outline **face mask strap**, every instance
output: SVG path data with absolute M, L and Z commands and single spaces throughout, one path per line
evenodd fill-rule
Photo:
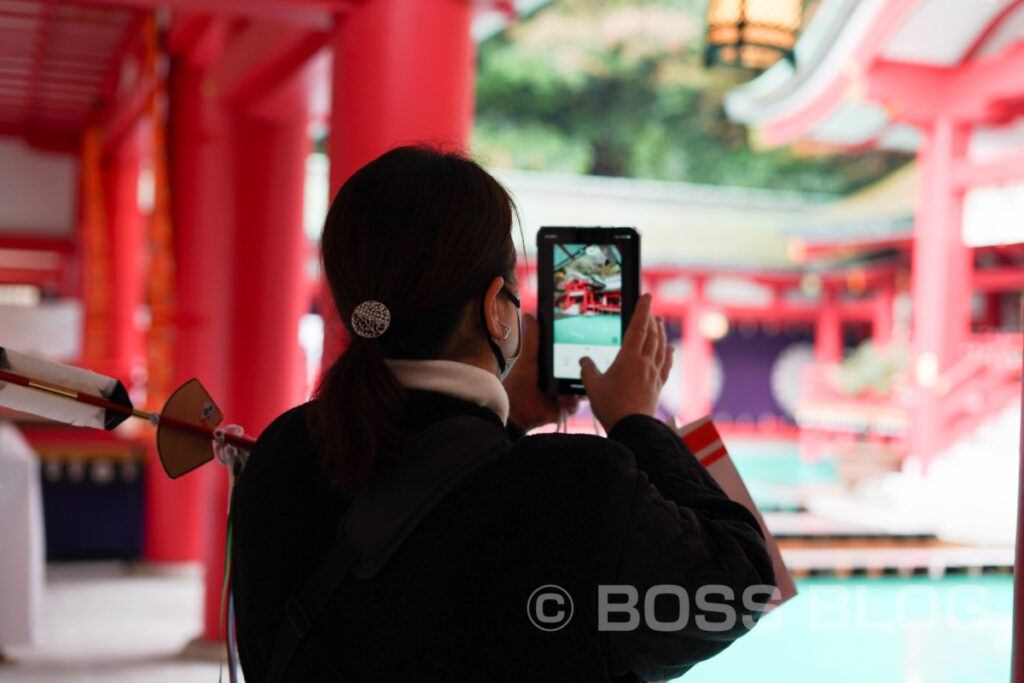
M 484 325 L 488 343 L 498 363 L 499 371 L 503 377 L 506 372 L 507 362 L 500 348 L 491 336 L 487 327 L 487 323 L 485 305 L 485 299 L 481 300 L 481 319 Z M 516 306 L 517 310 L 521 309 L 520 299 L 507 288 L 503 286 L 501 290 L 510 300 Z M 522 334 L 520 329 L 520 336 L 516 355 L 517 357 L 522 345 Z M 508 330 L 506 336 L 511 333 L 511 328 L 507 328 Z
M 506 362 L 500 349 L 495 342 L 492 337 L 487 326 L 486 307 L 485 309 L 486 297 L 481 300 L 480 312 L 481 314 L 481 320 L 484 326 L 487 342 L 498 363 L 500 373 L 504 374 L 506 366 Z
M 506 286 L 502 290 L 505 294 L 515 306 L 517 310 L 517 324 L 519 328 L 519 337 L 514 357 L 518 358 L 522 350 L 523 339 L 522 338 L 522 321 L 520 312 L 521 310 L 521 303 L 519 297 L 512 293 Z
M 503 286 L 502 290 L 505 294 L 512 302 L 517 308 L 521 309 L 520 299 L 507 288 L 507 286 Z

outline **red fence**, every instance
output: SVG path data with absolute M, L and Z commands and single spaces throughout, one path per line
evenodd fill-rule
M 835 365 L 814 365 L 808 369 L 803 379 L 803 396 L 797 411 L 797 420 L 801 430 L 800 442 L 802 455 L 813 461 L 838 443 L 861 440 L 885 444 L 906 456 L 915 426 L 910 414 L 918 387 L 909 367 L 895 377 L 890 391 L 882 395 L 869 390 L 856 395 L 845 395 L 836 388 L 830 377 Z M 929 442 L 950 445 L 967 437 L 995 413 L 1006 407 L 1021 392 L 1022 335 L 1018 333 L 975 334 L 964 345 L 958 361 L 939 375 L 931 389 L 939 396 L 937 432 Z

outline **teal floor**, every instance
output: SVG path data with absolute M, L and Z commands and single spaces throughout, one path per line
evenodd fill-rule
M 755 629 L 714 658 L 698 665 L 677 681 L 688 683 L 720 683 L 755 680 L 762 683 L 1003 683 L 1009 680 L 1012 613 L 1012 577 L 1008 575 L 950 575 L 937 581 L 927 577 L 837 578 L 811 578 L 797 581 L 799 595 L 763 619 Z
M 815 463 L 806 463 L 801 459 L 795 442 L 776 441 L 732 440 L 726 443 L 729 452 L 751 495 L 758 507 L 764 510 L 786 510 L 797 507 L 790 498 L 779 495 L 786 490 L 806 484 L 831 484 L 840 481 L 834 459 L 824 459 Z
M 926 576 L 900 577 L 813 577 L 797 581 L 799 595 L 763 619 L 756 629 L 714 658 L 695 667 L 678 681 L 689 683 L 729 683 L 755 680 L 759 683 L 1002 683 L 1009 679 L 1012 625 L 1012 575 L 990 574 L 975 576 L 951 574 L 937 581 Z M 726 444 L 754 499 L 763 508 L 781 507 L 774 498 L 779 488 L 838 481 L 835 462 L 802 463 L 794 443 L 737 441 Z
M 576 316 L 554 320 L 554 343 L 595 345 L 600 346 L 618 346 L 621 342 L 621 318 L 617 315 L 595 315 L 591 316 Z
M 726 445 L 737 467 L 744 479 L 753 479 L 780 484 L 795 484 L 839 481 L 834 459 L 824 459 L 815 463 L 805 463 L 800 459 L 796 442 L 785 441 L 761 441 L 745 440 L 728 440 Z
M 697 666 L 679 680 L 688 683 L 717 683 L 753 680 L 764 683 L 1004 683 L 1009 679 L 1012 621 L 1012 576 L 987 574 L 974 577 L 952 573 L 937 581 L 925 576 L 867 578 L 813 577 L 796 581 L 800 593 L 788 603 L 764 618 L 757 628 L 716 657 Z M 773 506 L 773 493 L 781 487 L 838 481 L 834 462 L 805 463 L 800 460 L 795 443 L 736 441 L 726 444 L 759 507 Z

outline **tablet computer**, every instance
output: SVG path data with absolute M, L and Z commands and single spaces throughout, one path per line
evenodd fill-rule
M 537 236 L 538 257 L 538 316 L 541 328 L 540 368 L 539 381 L 541 390 L 554 394 L 584 394 L 579 363 L 580 357 L 589 356 L 601 371 L 605 371 L 615 358 L 639 296 L 640 268 L 640 237 L 633 227 L 542 227 Z

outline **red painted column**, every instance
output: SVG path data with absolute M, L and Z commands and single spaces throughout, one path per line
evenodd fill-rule
M 894 322 L 894 287 L 891 283 L 880 286 L 875 293 L 873 304 L 874 312 L 872 326 L 872 339 L 876 347 L 887 347 L 892 341 Z
M 1022 415 L 1019 446 L 1020 460 L 1018 498 L 1018 517 L 1016 533 L 1016 553 L 1014 575 L 1014 607 L 1011 670 L 1012 668 L 1012 683 L 1024 683 L 1024 635 L 1024 417 Z
M 470 32 L 474 4 L 463 0 L 374 0 L 355 4 L 339 21 L 333 44 L 334 60 L 330 147 L 332 196 L 352 173 L 387 150 L 404 143 L 426 142 L 464 150 L 468 142 L 473 116 L 475 47 Z M 327 318 L 323 368 L 328 367 L 344 347 L 344 336 L 337 323 L 330 324 L 333 307 Z
M 834 287 L 827 285 L 823 285 L 821 294 L 822 298 L 815 328 L 815 359 L 817 363 L 822 364 L 839 363 L 842 359 L 842 323 Z
M 962 220 L 963 190 L 957 187 L 953 180 L 954 163 L 966 155 L 968 138 L 966 128 L 944 116 L 939 118 L 926 133 L 918 155 L 919 178 L 912 256 L 912 354 L 918 379 L 924 382 L 919 387 L 911 422 L 910 453 L 926 466 L 941 442 L 937 395 L 934 389 L 935 370 L 940 374 L 954 362 L 970 330 L 970 306 L 972 274 L 972 252 L 963 243 L 960 233 Z
M 999 329 L 1001 322 L 1000 292 L 987 292 L 983 294 L 984 300 L 984 308 L 983 319 L 980 321 L 985 331 L 993 331 Z
M 111 293 L 109 314 L 111 333 L 109 373 L 123 380 L 137 406 L 144 403 L 146 378 L 143 372 L 146 362 L 145 334 L 135 324 L 136 313 L 145 298 L 144 279 L 147 220 L 139 205 L 139 180 L 143 160 L 151 157 L 150 141 L 152 130 L 147 120 L 142 120 L 126 135 L 112 152 L 108 167 L 107 205 L 111 235 L 110 248 Z M 202 521 L 198 516 L 201 491 L 194 481 L 203 475 L 192 475 L 176 482 L 167 478 L 159 462 L 151 432 L 148 440 L 145 473 L 143 557 L 150 562 L 196 561 L 200 557 Z
M 231 252 L 231 211 L 228 127 L 225 115 L 203 68 L 181 58 L 172 71 L 170 83 L 170 172 L 177 276 L 176 383 L 198 378 L 222 408 L 227 398 L 227 374 L 225 366 L 228 322 L 226 318 Z M 147 559 L 155 561 L 194 561 L 203 558 L 208 539 L 207 514 L 212 485 L 226 485 L 224 473 L 218 465 L 207 465 L 171 482 L 162 471 L 156 472 L 162 480 L 150 497 L 147 519 Z
M 244 426 L 249 433 L 256 436 L 279 414 L 303 401 L 304 358 L 298 342 L 298 322 L 306 307 L 303 261 L 306 245 L 302 227 L 302 216 L 306 158 L 310 150 L 306 117 L 298 116 L 282 122 L 237 115 L 231 120 L 234 177 L 233 190 L 234 225 L 229 354 L 230 383 L 224 412 L 230 421 Z M 203 639 L 213 641 L 220 637 L 219 614 L 223 574 L 228 490 L 223 468 L 219 468 L 208 502 L 209 535 L 207 544 Z
M 700 320 L 707 310 L 704 297 L 704 279 L 695 277 L 693 292 L 687 307 L 682 330 L 683 369 L 682 378 L 681 417 L 683 424 L 710 414 L 712 406 L 711 382 L 713 357 L 713 342 L 700 330 Z
M 304 118 L 286 121 L 274 121 L 238 116 L 233 125 L 235 144 L 235 231 L 231 323 L 231 396 L 232 420 L 242 421 L 252 434 L 258 434 L 281 412 L 301 403 L 305 361 L 298 339 L 299 320 L 307 308 L 304 262 L 306 242 L 302 226 L 306 158 L 312 149 Z
M 77 231 L 78 260 L 80 265 L 77 279 L 82 306 L 82 344 L 79 361 L 83 365 L 103 372 L 110 356 L 110 328 L 109 319 L 110 297 L 110 263 L 107 194 L 103 181 L 102 132 L 97 125 L 82 132 L 79 172 L 79 211 Z
M 143 334 L 135 325 L 136 313 L 144 298 L 143 265 L 145 261 L 144 247 L 146 224 L 138 205 L 138 182 L 143 149 L 141 135 L 145 127 L 140 125 L 124 138 L 108 159 L 105 177 L 110 237 L 110 275 L 111 281 L 110 322 L 111 328 L 109 373 L 123 381 L 135 400 L 140 399 L 133 387 L 146 384 L 138 372 L 144 368 L 145 359 Z

